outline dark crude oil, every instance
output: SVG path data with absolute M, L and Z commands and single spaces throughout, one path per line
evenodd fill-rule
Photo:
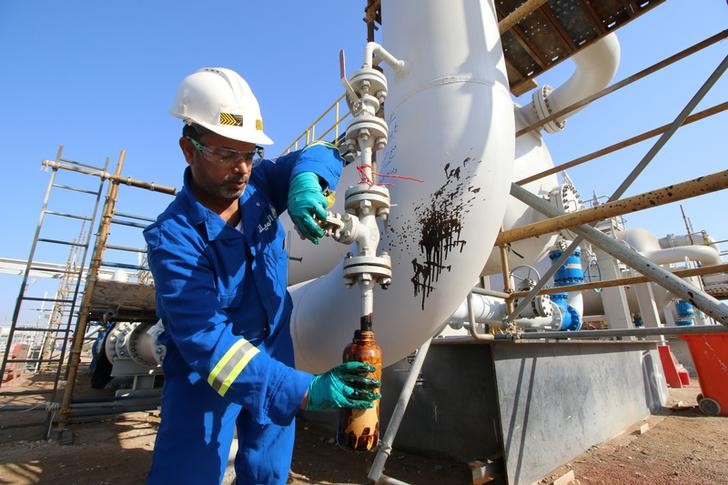
M 380 400 L 375 400 L 371 409 L 342 409 L 339 414 L 337 437 L 338 445 L 361 451 L 370 451 L 377 447 L 379 439 L 379 416 Z M 367 374 L 366 377 L 381 381 L 382 367 L 382 356 L 380 347 L 376 343 L 373 330 L 355 330 L 353 341 L 345 349 L 343 355 L 343 362 L 356 361 L 370 364 L 376 369 L 372 372 Z

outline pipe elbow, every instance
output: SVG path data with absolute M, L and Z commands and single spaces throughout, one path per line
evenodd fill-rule
M 545 119 L 569 106 L 602 90 L 608 86 L 616 74 L 621 56 L 621 48 L 615 33 L 608 35 L 574 55 L 572 59 L 576 65 L 575 73 L 561 86 L 555 89 L 546 84 L 534 92 L 531 103 L 518 109 L 532 123 Z M 567 118 L 573 115 L 586 106 L 582 106 L 563 116 L 546 123 L 543 128 L 551 134 L 564 129 Z
M 383 61 L 389 65 L 395 73 L 400 74 L 404 73 L 406 69 L 406 65 L 405 61 L 396 58 L 379 44 L 375 42 L 368 42 L 365 47 L 364 60 L 364 67 L 368 67 L 370 68 L 378 64 Z

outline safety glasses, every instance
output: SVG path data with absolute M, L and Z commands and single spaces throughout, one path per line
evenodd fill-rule
M 253 168 L 263 160 L 264 152 L 264 148 L 257 145 L 253 151 L 240 151 L 227 148 L 215 147 L 204 145 L 192 138 L 186 137 L 192 143 L 196 150 L 202 154 L 205 158 L 211 162 L 228 167 L 233 167 L 241 160 L 247 163 L 252 163 Z

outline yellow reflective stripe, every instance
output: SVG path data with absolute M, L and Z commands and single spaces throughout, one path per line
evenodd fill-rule
M 333 144 L 322 140 L 318 140 L 311 143 L 304 147 L 302 151 L 304 151 L 309 148 L 315 146 L 320 145 L 333 149 L 337 149 L 336 145 Z
M 259 351 L 258 347 L 252 346 L 241 358 L 224 380 L 218 392 L 222 396 L 224 396 L 230 386 L 250 361 Z
M 247 344 L 250 345 L 246 339 L 242 338 L 235 342 L 230 348 L 217 363 L 211 372 L 208 377 L 208 384 L 214 387 L 219 373 L 240 349 Z

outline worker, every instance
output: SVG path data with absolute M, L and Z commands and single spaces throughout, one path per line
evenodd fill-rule
M 274 143 L 264 132 L 259 104 L 245 79 L 227 68 L 203 68 L 183 79 L 171 113 L 185 121 L 179 145 L 187 163 L 182 190 L 155 222 L 145 229 L 149 266 L 155 281 L 157 312 L 165 329 L 157 341 L 166 346 L 161 418 L 148 479 L 149 484 L 194 484 L 221 483 L 225 471 L 235 428 L 239 439 L 235 467 L 237 484 L 283 484 L 288 480 L 294 440 L 294 418 L 298 410 L 334 410 L 342 407 L 369 408 L 378 397 L 379 382 L 364 376 L 374 368 L 361 362 L 345 363 L 317 376 L 294 369 L 293 347 L 289 329 L 292 301 L 286 289 L 288 259 L 278 215 L 287 210 L 300 234 L 316 244 L 324 234 L 315 219 L 325 219 L 328 204 L 322 190 L 335 188 L 343 165 L 335 146 L 318 142 L 272 161 L 263 159 L 261 146 Z

